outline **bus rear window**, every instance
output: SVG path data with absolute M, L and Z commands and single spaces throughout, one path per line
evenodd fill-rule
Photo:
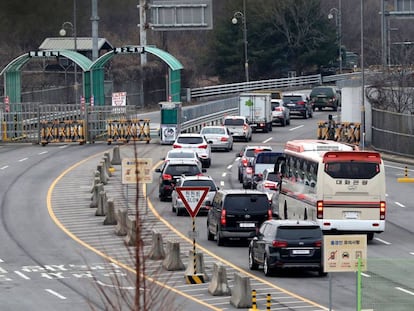
M 379 163 L 361 162 L 330 162 L 325 164 L 325 172 L 333 178 L 358 179 L 370 179 L 377 175 L 380 171 Z

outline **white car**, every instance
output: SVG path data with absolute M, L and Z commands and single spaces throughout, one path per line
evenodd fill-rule
M 223 121 L 224 126 L 226 126 L 229 130 L 234 139 L 241 139 L 247 142 L 247 141 L 251 141 L 252 137 L 252 130 L 251 126 L 247 123 L 246 117 L 242 116 L 226 116 Z
M 231 151 L 233 148 L 233 138 L 230 132 L 227 127 L 223 126 L 206 126 L 201 129 L 200 134 L 204 136 L 207 140 L 209 142 L 211 142 L 211 149 L 214 150 L 222 149 L 226 151 Z
M 209 176 L 182 176 L 178 182 L 175 187 L 210 187 L 209 191 L 202 203 L 200 209 L 199 213 L 204 213 L 208 212 L 206 207 L 205 202 L 209 201 L 213 201 L 214 196 L 219 188 L 216 184 L 214 180 Z M 177 217 L 186 213 L 186 208 L 183 202 L 175 189 L 174 189 L 172 193 L 172 212 L 176 212 Z
M 180 149 L 173 149 L 168 151 L 166 157 L 162 158 L 161 159 L 165 161 L 184 160 L 192 160 L 195 162 L 202 168 L 202 164 L 196 152 L 192 150 L 185 150 L 178 148 Z
M 211 145 L 204 136 L 200 134 L 190 133 L 185 133 L 183 134 L 179 134 L 173 144 L 173 149 L 191 150 L 196 152 L 202 164 L 203 168 L 209 168 L 211 164 Z

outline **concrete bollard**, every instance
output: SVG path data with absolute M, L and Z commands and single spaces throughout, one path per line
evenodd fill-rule
M 98 183 L 100 183 L 100 173 L 99 171 L 95 171 L 94 176 L 93 182 L 90 190 L 90 193 L 93 193 L 95 185 Z
M 92 198 L 92 202 L 90 204 L 90 208 L 96 208 L 98 206 L 99 194 L 102 191 L 104 191 L 104 185 L 101 183 L 99 183 L 95 185 L 94 191 L 91 200 Z
M 181 260 L 180 253 L 180 244 L 177 242 L 168 241 L 167 244 L 167 252 L 166 257 L 163 262 L 163 267 L 168 271 L 178 271 L 185 270 L 185 266 Z
M 100 173 L 100 177 L 101 183 L 103 183 L 105 186 L 108 182 L 108 176 L 107 176 L 103 161 L 100 161 L 100 162 L 97 167 L 97 169 Z
M 165 252 L 163 246 L 163 241 L 161 233 L 154 230 L 152 232 L 152 246 L 148 256 L 149 259 L 155 260 L 164 259 L 165 257 Z
M 232 294 L 230 300 L 230 304 L 236 307 L 237 308 L 248 308 L 252 307 L 251 294 L 252 290 L 251 292 L 250 278 L 239 273 L 235 273 L 234 276 L 234 285 L 231 291 Z
M 117 210 L 115 215 L 117 223 L 115 229 L 115 234 L 119 236 L 126 236 L 127 234 L 127 225 L 128 209 L 126 208 L 121 208 Z
M 95 216 L 104 216 L 106 215 L 107 205 L 107 198 L 106 191 L 100 191 L 98 199 L 97 209 L 95 213 Z
M 105 166 L 106 172 L 109 178 L 110 177 L 112 176 L 110 160 L 110 156 L 108 152 L 105 152 L 103 158 Z
M 111 198 L 107 200 L 107 209 L 106 216 L 104 220 L 103 225 L 116 225 L 117 223 L 116 219 L 115 212 L 114 200 Z
M 223 296 L 230 295 L 231 291 L 228 285 L 226 269 L 225 266 L 220 263 L 214 263 L 213 268 L 213 272 L 211 282 L 209 283 L 208 290 L 209 293 L 214 296 Z
M 193 250 L 189 250 L 189 259 L 187 268 L 185 272 L 186 277 L 187 276 L 196 275 L 202 275 L 204 282 L 208 281 L 209 279 L 206 273 L 205 272 L 205 268 L 204 264 L 203 255 L 202 253 L 196 253 L 194 262 L 194 254 Z
M 120 151 L 119 146 L 115 146 L 113 149 L 113 156 L 111 162 L 112 165 L 121 165 L 122 163 L 120 155 Z
M 127 234 L 124 241 L 126 246 L 136 246 L 136 219 L 133 219 L 128 216 L 127 216 L 126 220 Z

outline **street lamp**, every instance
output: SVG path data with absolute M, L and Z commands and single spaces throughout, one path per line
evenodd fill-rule
M 331 8 L 328 15 L 328 19 L 333 19 L 335 14 L 336 31 L 336 35 L 339 49 L 338 56 L 339 54 L 339 71 L 341 75 L 342 73 L 342 53 L 341 48 L 342 42 L 341 41 L 342 32 L 341 13 L 341 0 L 339 0 L 339 9 L 337 8 Z
M 72 30 L 72 34 L 74 41 L 74 50 L 76 53 L 77 49 L 76 27 L 70 22 L 67 21 L 63 23 L 59 32 L 59 35 L 62 36 L 66 36 L 67 32 L 65 28 L 69 28 Z M 78 90 L 76 89 L 78 88 L 77 83 L 77 66 L 75 62 L 74 63 L 74 78 L 75 98 L 75 103 L 77 103 Z
M 244 49 L 245 71 L 245 76 L 246 82 L 249 82 L 249 75 L 248 54 L 247 49 L 248 45 L 247 36 L 246 14 L 246 7 L 245 0 L 243 0 L 243 12 L 238 11 L 234 13 L 232 20 L 231 20 L 233 24 L 237 24 L 239 18 L 241 19 L 243 27 L 243 31 Z

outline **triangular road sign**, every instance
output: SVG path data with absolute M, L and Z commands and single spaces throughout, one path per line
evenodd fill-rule
M 210 189 L 209 187 L 176 187 L 175 189 L 183 202 L 190 216 L 194 218 L 197 214 L 202 204 Z

